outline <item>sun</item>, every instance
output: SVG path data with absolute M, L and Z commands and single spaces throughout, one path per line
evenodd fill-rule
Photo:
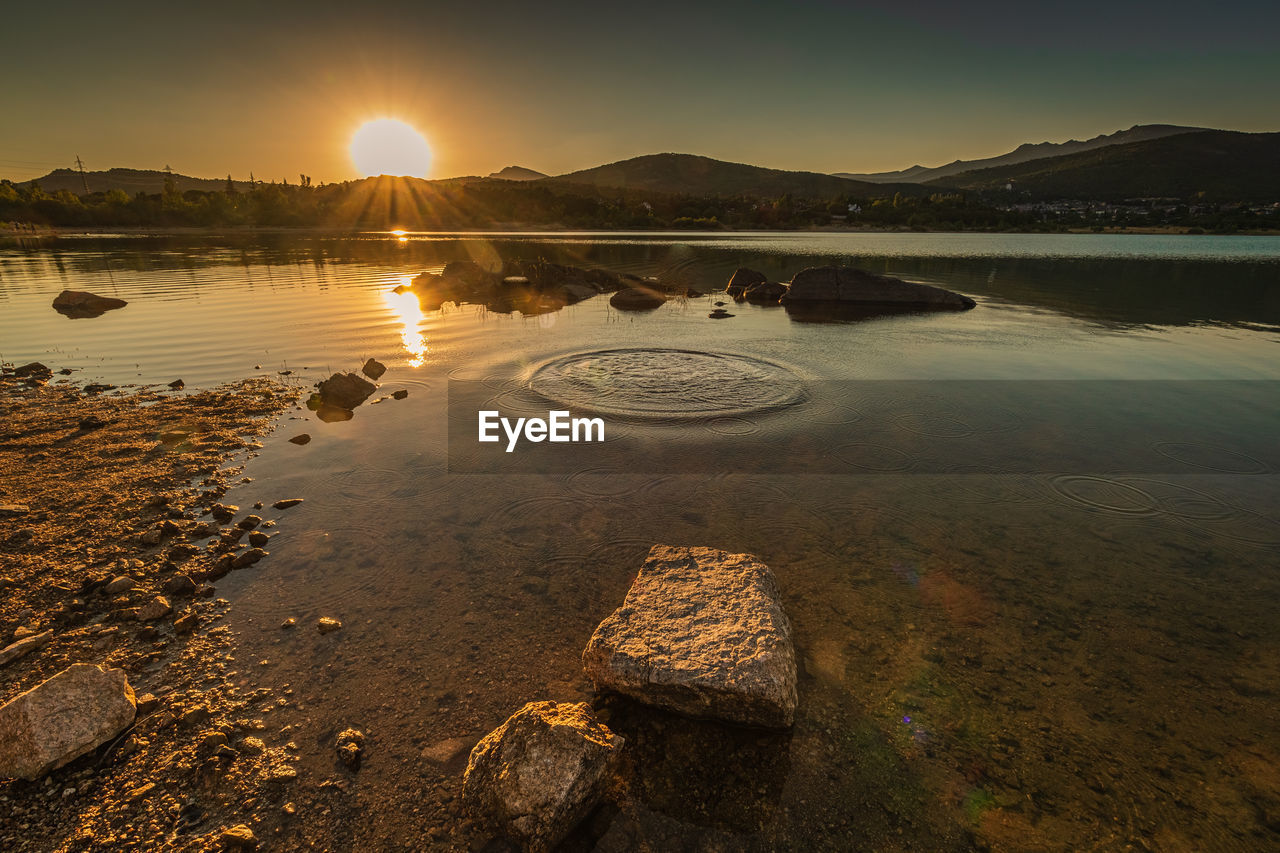
M 429 171 L 432 159 L 432 152 L 426 140 L 415 128 L 404 122 L 396 119 L 385 118 L 366 122 L 357 129 L 351 140 L 350 153 L 353 162 L 362 177 L 382 175 L 425 177 Z

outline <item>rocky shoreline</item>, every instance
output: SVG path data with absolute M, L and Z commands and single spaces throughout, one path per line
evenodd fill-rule
M 63 673 L 105 670 L 128 680 L 111 720 L 23 717 L 24 736 L 39 738 L 46 748 L 71 750 L 28 769 L 35 778 L 0 781 L 0 848 L 7 850 L 218 850 L 257 843 L 249 824 L 274 799 L 285 809 L 286 782 L 296 776 L 288 748 L 263 743 L 259 707 L 288 699 L 265 690 L 240 691 L 232 681 L 235 648 L 223 621 L 228 606 L 213 586 L 218 558 L 268 552 L 241 543 L 244 527 L 223 530 L 209 511 L 238 478 L 237 457 L 260 446 L 256 439 L 298 401 L 299 389 L 262 377 L 188 395 L 177 381 L 172 389 L 116 389 L 58 381 L 44 365 L 26 365 L 0 374 L 0 413 L 5 425 L 0 444 L 0 587 L 0 648 L 7 650 L 0 668 L 0 697 L 5 703 Z M 77 748 L 67 720 L 86 724 L 96 742 Z M 255 526 L 264 538 L 275 522 L 268 517 Z M 60 712 L 94 712 L 91 705 Z

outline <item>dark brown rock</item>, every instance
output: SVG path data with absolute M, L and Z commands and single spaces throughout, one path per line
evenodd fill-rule
M 100 316 L 108 310 L 119 309 L 129 304 L 124 300 L 102 296 L 88 292 L 64 290 L 53 300 L 52 306 L 55 310 L 70 318 L 88 318 Z
M 357 374 L 349 372 L 347 373 L 335 373 L 329 378 L 319 383 L 318 392 L 324 404 L 346 410 L 352 410 L 364 402 L 376 389 L 376 385 Z
M 850 267 L 827 266 L 805 269 L 795 275 L 783 301 L 789 304 L 818 302 L 848 304 L 911 310 L 964 310 L 974 307 L 975 302 L 968 297 L 944 289 L 871 273 Z
M 736 299 L 740 299 L 747 289 L 756 285 L 767 282 L 767 277 L 762 273 L 746 268 L 738 268 L 733 274 L 724 290 Z
M 644 311 L 656 309 L 666 302 L 666 295 L 654 287 L 638 284 L 634 284 L 618 291 L 610 298 L 610 305 L 616 309 L 630 311 Z

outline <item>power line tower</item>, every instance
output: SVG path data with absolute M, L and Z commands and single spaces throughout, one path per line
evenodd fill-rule
M 85 171 L 84 165 L 78 153 L 76 156 L 76 165 L 82 178 L 82 182 L 85 194 L 89 195 L 89 189 L 87 183 L 87 177 Z

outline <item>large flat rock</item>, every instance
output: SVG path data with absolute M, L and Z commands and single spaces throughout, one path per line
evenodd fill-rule
M 853 267 L 828 266 L 809 268 L 796 273 L 782 301 L 789 303 L 839 303 L 847 305 L 880 306 L 922 310 L 964 310 L 974 307 L 974 301 L 967 296 L 929 285 L 904 281 L 893 277 L 874 274 Z
M 525 850 L 544 851 L 555 847 L 600 801 L 609 771 L 619 756 L 623 741 L 596 718 L 589 704 L 544 701 L 528 703 L 473 747 L 464 779 L 463 800 L 470 813 L 517 841 Z
M 793 725 L 797 700 L 795 654 L 790 625 L 782 607 L 775 578 L 767 566 L 752 555 L 734 554 L 709 548 L 654 545 L 620 608 L 598 625 L 583 654 L 584 671 L 601 688 L 621 693 L 642 702 L 692 716 L 783 729 Z
M 89 752 L 119 734 L 133 722 L 136 713 L 135 696 L 123 671 L 82 663 L 74 665 L 0 706 L 0 778 L 21 778 L 33 780 Z

